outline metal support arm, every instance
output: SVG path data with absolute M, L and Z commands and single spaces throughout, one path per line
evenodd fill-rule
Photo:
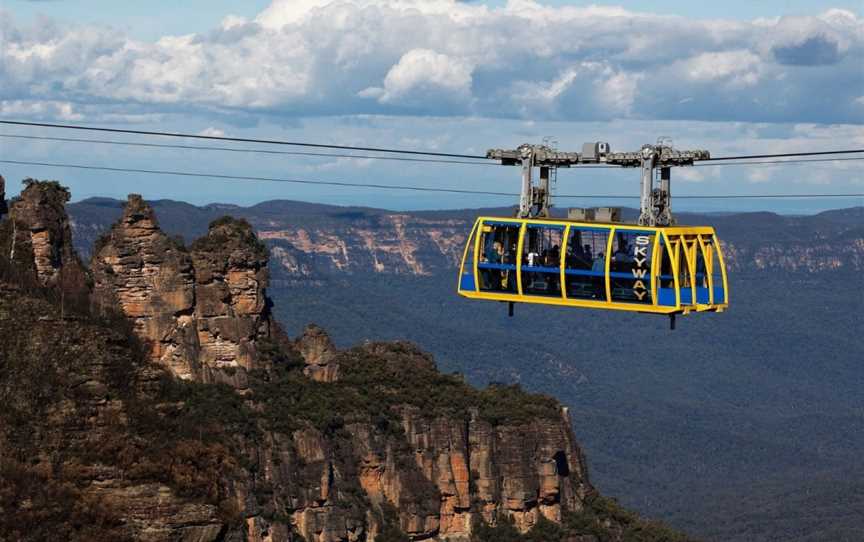
M 561 152 L 545 145 L 523 144 L 514 150 L 490 149 L 487 153 L 487 158 L 499 160 L 502 165 L 522 165 L 522 183 L 518 214 L 519 218 L 550 217 L 552 202 L 550 179 L 554 179 L 558 167 L 573 167 L 582 164 L 596 164 L 617 165 L 623 167 L 640 167 L 641 173 L 640 208 L 639 225 L 665 226 L 674 224 L 671 209 L 671 168 L 677 166 L 690 166 L 696 161 L 710 158 L 710 153 L 704 150 L 680 151 L 673 148 L 668 138 L 661 138 L 656 145 L 646 144 L 638 152 L 611 152 L 607 143 L 600 142 L 584 144 L 582 152 Z M 539 183 L 535 184 L 533 178 L 534 167 L 540 168 Z M 655 189 L 655 172 L 660 169 L 659 187 Z

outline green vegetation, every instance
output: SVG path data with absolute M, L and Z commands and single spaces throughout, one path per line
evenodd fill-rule
M 626 542 L 687 542 L 691 539 L 667 527 L 661 523 L 642 520 L 636 515 L 621 508 L 614 500 L 594 495 L 586 501 L 586 508 L 579 512 L 566 512 L 560 525 L 541 517 L 533 527 L 525 534 L 520 534 L 509 517 L 501 518 L 494 527 L 484 523 L 476 524 L 470 542 L 567 542 L 571 537 L 581 535 L 591 535 L 599 542 L 612 542 L 620 539 Z
M 579 512 L 569 512 L 565 513 L 562 524 L 565 531 L 592 534 L 601 542 L 610 542 L 616 539 L 616 535 L 621 537 L 628 542 L 686 542 L 692 539 L 670 528 L 661 522 L 643 520 L 633 513 L 622 508 L 615 499 L 595 495 L 586 500 L 586 508 Z M 618 526 L 613 530 L 608 528 L 609 523 Z
M 400 435 L 402 431 L 398 410 L 406 406 L 415 407 L 418 414 L 430 418 L 444 416 L 468 419 L 473 411 L 492 425 L 529 423 L 541 419 L 557 419 L 561 408 L 553 398 L 525 393 L 519 386 L 493 385 L 481 390 L 469 386 L 459 376 L 441 374 L 428 356 L 409 343 L 398 343 L 372 344 L 351 349 L 339 356 L 340 376 L 336 383 L 323 383 L 310 380 L 302 374 L 303 362 L 296 353 L 286 353 L 270 343 L 263 345 L 262 351 L 273 364 L 273 370 L 253 372 L 251 382 L 255 398 L 265 404 L 264 414 L 272 430 L 291 431 L 310 424 L 328 435 L 353 421 L 372 422 L 385 434 Z
M 252 247 L 255 253 L 265 259 L 268 253 L 266 245 L 256 236 L 252 227 L 246 219 L 224 216 L 210 222 L 208 233 L 193 242 L 191 249 L 198 252 L 213 252 L 218 253 L 224 251 L 227 246 L 240 245 L 246 247 Z
M 67 187 L 61 185 L 58 181 L 50 180 L 40 180 L 32 178 L 27 178 L 22 181 L 25 190 L 37 185 L 47 196 L 50 204 L 55 207 L 62 206 L 66 204 L 71 199 L 71 194 Z
M 471 542 L 525 542 L 525 537 L 519 533 L 515 526 L 513 520 L 508 516 L 500 518 L 494 527 L 484 522 L 478 522 L 474 525 Z

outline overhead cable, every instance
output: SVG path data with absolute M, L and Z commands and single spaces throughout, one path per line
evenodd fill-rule
M 262 154 L 341 158 L 381 160 L 432 163 L 495 166 L 499 164 L 489 161 L 475 161 L 448 159 L 420 158 L 412 158 L 392 156 L 365 155 L 334 153 L 321 153 L 302 151 L 285 151 L 262 149 L 208 146 L 148 143 L 138 142 L 105 140 L 81 138 L 70 138 L 39 136 L 31 136 L 15 134 L 0 134 L 2 138 L 63 142 L 69 142 L 125 146 L 190 150 L 215 151 Z
M 23 135 L 19 134 L 0 134 L 0 138 L 20 139 L 27 140 L 97 144 L 151 148 L 160 148 L 202 151 L 216 151 L 273 155 L 309 156 L 314 157 L 411 162 L 470 165 L 496 166 L 500 165 L 492 161 L 475 161 L 448 159 L 420 158 L 413 158 L 390 156 L 332 153 L 323 153 L 303 151 L 288 151 L 252 148 L 151 143 L 83 138 L 73 138 Z M 794 159 L 774 160 L 763 160 L 740 162 L 703 163 L 699 162 L 692 165 L 696 167 L 715 167 L 731 165 L 803 164 L 825 162 L 855 161 L 864 160 L 864 157 Z M 621 169 L 617 165 L 577 165 L 567 169 Z
M 0 160 L 0 163 L 11 164 L 114 172 L 218 179 L 222 180 L 272 182 L 374 189 L 453 193 L 513 197 L 519 194 L 508 192 L 484 191 L 453 188 L 347 182 L 253 176 L 229 175 L 211 173 L 112 167 L 63 163 L 57 163 L 11 160 Z M 820 192 L 819 194 L 751 194 L 693 195 L 675 195 L 680 199 L 742 199 L 765 198 L 855 198 L 864 197 L 864 193 L 829 194 Z M 639 196 L 606 194 L 602 195 L 592 194 L 562 194 L 554 197 L 572 199 L 639 199 Z
M 486 160 L 487 156 L 400 149 L 352 146 L 341 145 L 248 138 L 182 133 L 111 128 L 64 124 L 28 122 L 22 121 L 0 120 L 0 124 L 20 126 L 64 129 L 155 136 L 252 143 L 335 149 L 402 154 Z M 773 158 L 816 156 L 846 154 L 864 153 L 864 149 L 844 149 L 840 150 L 748 155 L 717 157 L 706 159 L 702 161 L 722 161 Z
M 0 120 L 0 124 L 22 126 L 79 130 L 90 131 L 166 137 L 175 137 L 208 140 L 280 145 L 304 147 L 391 153 L 400 154 L 433 156 L 455 158 L 482 159 L 486 161 L 486 156 L 399 149 L 339 145 L 252 138 L 243 138 L 222 136 L 166 132 L 123 129 L 61 124 Z

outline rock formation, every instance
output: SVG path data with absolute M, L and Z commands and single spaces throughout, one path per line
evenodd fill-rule
M 489 424 L 475 411 L 467 417 L 430 416 L 407 405 L 399 410 L 401 439 L 370 423 L 355 421 L 345 427 L 348 444 L 311 428 L 271 436 L 250 451 L 264 478 L 238 484 L 238 495 L 251 532 L 289 532 L 293 527 L 314 542 L 356 541 L 380 528 L 380 521 L 370 516 L 354 495 L 363 494 L 375 505 L 394 505 L 401 529 L 413 537 L 467 537 L 476 518 L 491 522 L 503 514 L 512 517 L 520 530 L 528 530 L 541 516 L 560 522 L 562 511 L 578 509 L 590 486 L 566 416 L 551 423 L 507 426 Z M 212 222 L 208 234 L 192 243 L 188 252 L 160 230 L 152 209 L 135 195 L 129 197 L 122 218 L 98 244 L 92 261 L 97 295 L 102 303 L 113 300 L 134 323 L 135 330 L 150 346 L 151 359 L 180 377 L 204 382 L 223 381 L 245 390 L 248 385 L 247 371 L 259 366 L 256 344 L 271 333 L 267 284 L 267 252 L 246 221 L 225 218 Z M 305 364 L 304 375 L 328 385 L 338 381 L 341 354 L 321 327 L 310 325 L 293 345 Z M 432 359 L 412 347 L 370 344 L 352 352 L 350 356 L 382 357 L 395 364 L 392 370 L 436 373 Z M 261 488 L 293 488 L 291 498 L 276 490 L 268 503 L 251 505 L 247 496 Z M 264 510 L 286 508 L 291 525 L 268 520 Z
M 338 377 L 337 351 L 329 336 L 323 329 L 316 325 L 310 324 L 305 328 L 301 337 L 297 340 L 296 345 L 306 364 L 303 372 L 314 380 L 324 382 L 335 382 Z
M 260 337 L 268 337 L 270 333 L 269 302 L 264 292 L 267 282 L 267 250 L 258 240 L 247 222 L 226 217 L 212 223 L 207 234 L 193 243 L 191 252 L 195 278 L 195 316 L 199 348 L 199 360 L 203 366 L 213 368 L 236 368 L 253 369 L 256 360 L 255 342 Z
M 380 507 L 393 507 L 399 528 L 413 539 L 467 541 L 477 521 L 495 522 L 509 516 L 520 531 L 527 531 L 543 517 L 559 523 L 565 513 L 581 511 L 584 499 L 594 491 L 588 482 L 584 458 L 574 438 L 566 412 L 556 419 L 537 419 L 530 422 L 493 423 L 483 417 L 477 409 L 471 409 L 466 417 L 426 412 L 411 406 L 399 408 L 397 428 L 387 427 L 378 422 L 353 421 L 334 433 L 311 428 L 294 431 L 291 435 L 271 434 L 264 445 L 258 448 L 256 470 L 261 473 L 254 486 L 272 491 L 268 499 L 245 509 L 251 522 L 267 532 L 287 532 L 292 526 L 310 542 L 337 542 L 374 539 L 383 524 L 373 512 Z M 414 365 L 428 362 L 418 353 L 406 359 L 404 348 L 372 343 L 352 351 L 352 355 L 401 359 L 406 371 L 427 371 L 435 367 Z M 287 506 L 288 523 L 267 519 L 276 510 Z
M 225 218 L 213 222 L 207 235 L 194 242 L 188 251 L 180 241 L 169 238 L 160 228 L 152 208 L 138 195 L 131 195 L 120 219 L 98 243 L 92 259 L 96 296 L 101 304 L 117 304 L 124 314 L 132 320 L 139 336 L 149 344 L 151 359 L 167 367 L 178 377 L 206 382 L 222 381 L 239 388 L 246 388 L 245 371 L 255 367 L 257 339 L 270 336 L 269 301 L 264 293 L 267 283 L 267 252 L 245 221 Z
M 65 294 L 82 295 L 87 289 L 87 273 L 74 250 L 69 220 L 64 205 L 69 200 L 70 192 L 56 182 L 28 179 L 24 181 L 25 187 L 18 198 L 12 201 L 9 216 L 12 226 L 12 245 L 9 253 L 13 255 L 20 246 L 22 250 L 32 251 L 32 258 L 38 280 L 44 286 L 59 287 Z M 4 187 L 0 184 L 0 194 Z
M 192 259 L 184 248 L 161 231 L 152 208 L 138 195 L 130 195 L 121 219 L 97 244 L 91 264 L 94 280 L 94 296 L 100 306 L 112 308 L 117 307 L 132 321 L 136 332 L 148 345 L 151 359 L 163 365 L 179 378 L 190 379 L 199 374 L 195 323 L 193 318 L 195 297 Z

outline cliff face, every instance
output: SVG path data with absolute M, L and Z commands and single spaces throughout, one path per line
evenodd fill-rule
M 425 276 L 456 266 L 461 258 L 466 236 L 470 227 L 466 221 L 455 219 L 429 219 L 403 214 L 394 214 L 362 218 L 351 224 L 335 223 L 334 227 L 294 226 L 280 223 L 274 220 L 256 224 L 259 228 L 259 236 L 273 246 L 273 257 L 280 270 L 289 276 L 313 276 L 317 272 L 366 272 Z
M 400 528 L 413 537 L 468 536 L 476 518 L 492 523 L 502 514 L 513 518 L 519 530 L 529 530 L 541 517 L 560 522 L 564 510 L 576 510 L 590 490 L 582 458 L 573 438 L 566 414 L 536 425 L 493 425 L 483 419 L 475 407 L 456 417 L 446 415 L 432 416 L 411 404 L 370 405 L 395 419 L 397 437 L 358 416 L 337 439 L 316 427 L 297 428 L 289 432 L 268 432 L 260 442 L 244 444 L 261 474 L 237 483 L 238 506 L 245 511 L 251 532 L 288 533 L 295 529 L 314 542 L 359 540 L 381 528 L 381 520 L 366 510 L 365 499 L 375 505 L 394 505 Z M 161 231 L 151 207 L 134 195 L 129 198 L 120 221 L 97 244 L 92 263 L 96 295 L 102 305 L 115 303 L 132 322 L 134 331 L 148 344 L 149 358 L 181 378 L 205 382 L 223 381 L 254 395 L 268 395 L 259 385 L 250 384 L 248 370 L 270 366 L 258 355 L 258 342 L 271 340 L 271 324 L 265 289 L 267 282 L 267 252 L 247 222 L 226 218 L 212 222 L 208 233 L 186 249 Z M 303 364 L 303 373 L 317 383 L 339 385 L 342 363 L 382 363 L 398 374 L 407 369 L 432 378 L 436 370 L 430 358 L 412 348 L 395 351 L 386 345 L 371 345 L 349 353 L 340 353 L 323 330 L 311 325 L 293 345 Z M 269 520 L 274 514 L 292 518 L 288 523 Z M 272 499 L 261 493 L 261 487 L 273 489 Z
M 295 411 L 281 398 L 290 391 L 281 384 L 252 385 L 253 390 L 278 417 L 278 428 L 258 451 L 258 487 L 274 488 L 271 498 L 254 511 L 256 525 L 270 525 L 266 517 L 286 508 L 292 524 L 309 540 L 328 542 L 348 540 L 373 540 L 384 524 L 376 509 L 393 506 L 398 527 L 413 539 L 467 540 L 477 522 L 497 522 L 503 517 L 512 518 L 518 530 L 527 531 L 543 518 L 560 523 L 565 513 L 582 511 L 585 499 L 595 492 L 588 481 L 584 458 L 574 439 L 568 415 L 552 402 L 545 402 L 536 415 L 520 411 L 521 391 L 508 398 L 500 391 L 476 392 L 456 378 L 441 375 L 428 355 L 405 343 L 370 343 L 348 351 L 332 352 L 327 367 L 338 367 L 339 378 L 329 382 L 306 381 L 316 405 L 298 406 L 315 424 L 285 433 L 284 421 Z M 307 344 L 311 337 L 323 344 L 330 343 L 320 330 L 307 330 Z M 516 415 L 511 420 L 498 419 L 492 414 L 498 407 Z M 390 387 L 399 382 L 405 387 Z
M 459 377 L 440 374 L 431 357 L 408 343 L 370 343 L 345 351 L 337 350 L 323 330 L 311 325 L 297 341 L 286 340 L 270 317 L 267 295 L 267 253 L 247 222 L 226 218 L 212 222 L 208 233 L 187 249 L 161 232 L 151 207 L 131 195 L 120 220 L 93 250 L 93 311 L 70 320 L 56 314 L 51 302 L 14 290 L 0 298 L 0 359 L 9 370 L 0 375 L 0 468 L 12 484 L 0 488 L 0 531 L 22 540 L 40 538 L 39 527 L 68 539 L 285 541 L 330 542 L 374 541 L 381 533 L 405 533 L 410 539 L 467 541 L 478 525 L 509 520 L 523 533 L 548 520 L 560 524 L 570 517 L 590 542 L 601 532 L 610 540 L 621 540 L 620 522 L 587 513 L 595 495 L 567 413 L 552 398 L 528 395 L 516 387 L 471 388 Z M 59 260 L 46 259 L 42 248 L 31 251 L 36 270 L 50 278 L 54 263 L 76 265 L 62 208 L 31 194 L 15 213 L 28 232 L 48 231 Z M 0 272 L 14 264 L 0 252 Z M 48 507 L 45 502 L 86 503 Z M 45 505 L 47 510 L 36 516 L 30 509 Z M 92 525 L 82 532 L 69 525 Z M 132 336 L 143 340 L 139 351 Z
M 137 333 L 149 345 L 151 359 L 165 366 L 178 377 L 208 382 L 226 380 L 238 387 L 246 387 L 245 371 L 254 367 L 256 339 L 269 336 L 270 326 L 268 304 L 264 292 L 267 282 L 266 251 L 254 237 L 248 223 L 226 219 L 215 223 L 206 236 L 195 242 L 190 252 L 178 241 L 171 239 L 160 229 L 152 208 L 136 195 L 131 195 L 120 219 L 97 244 L 92 261 L 96 297 L 103 306 L 117 305 L 133 322 Z

